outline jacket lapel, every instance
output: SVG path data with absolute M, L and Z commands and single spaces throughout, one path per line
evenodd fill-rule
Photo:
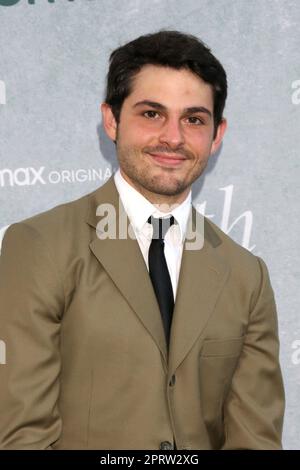
M 139 247 L 137 240 L 129 237 L 121 239 L 118 236 L 120 225 L 118 216 L 121 212 L 121 221 L 125 215 L 127 227 L 128 221 L 125 211 L 120 199 L 112 177 L 100 188 L 90 195 L 90 202 L 87 220 L 88 224 L 95 228 L 102 218 L 96 215 L 97 207 L 102 204 L 110 204 L 112 209 L 115 208 L 116 212 L 116 231 L 117 237 L 114 239 L 106 238 L 100 240 L 95 231 L 95 238 L 90 244 L 90 249 L 106 271 L 139 318 L 152 337 L 161 352 L 166 364 L 167 364 L 167 351 L 162 321 L 159 309 L 145 262 Z
M 213 311 L 218 298 L 229 274 L 229 266 L 222 256 L 216 253 L 216 247 L 222 242 L 216 232 L 205 217 L 199 213 L 193 208 L 191 213 L 193 230 L 198 233 L 198 237 L 202 237 L 203 247 L 194 250 L 186 249 L 186 241 L 184 246 L 175 307 L 173 315 L 170 343 L 170 348 L 169 371 L 171 375 L 184 359 L 197 339 L 203 332 Z

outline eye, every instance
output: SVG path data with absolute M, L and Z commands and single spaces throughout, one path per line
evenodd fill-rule
M 143 116 L 147 117 L 151 119 L 154 119 L 156 115 L 157 117 L 158 115 L 157 111 L 149 110 L 147 112 L 146 110 L 143 114 Z
M 192 122 L 189 122 L 192 124 L 201 125 L 205 124 L 204 123 L 200 118 L 195 116 L 192 116 L 188 118 L 188 120 L 192 120 Z

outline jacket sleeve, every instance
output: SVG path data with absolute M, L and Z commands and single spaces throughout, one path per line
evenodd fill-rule
M 285 400 L 284 388 L 279 360 L 279 347 L 277 313 L 273 290 L 271 286 L 267 268 L 262 258 L 256 257 L 260 268 L 260 284 L 254 300 L 254 305 L 250 313 L 248 327 L 242 352 L 231 385 L 224 408 L 225 441 L 222 449 L 262 449 L 282 449 L 281 441 Z
M 61 420 L 58 408 L 60 361 L 60 320 L 64 305 L 64 296 L 62 284 L 57 268 L 53 263 L 51 255 L 38 231 L 26 222 L 10 225 L 4 236 L 0 261 L 0 337 L 6 353 L 5 363 L 0 365 L 0 449 L 51 449 L 51 445 L 59 438 L 61 431 Z

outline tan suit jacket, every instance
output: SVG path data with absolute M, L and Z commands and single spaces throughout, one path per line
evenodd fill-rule
M 0 339 L 6 343 L 6 364 L 0 364 L 0 449 L 156 449 L 172 447 L 175 442 L 178 449 L 280 449 L 284 406 L 284 393 L 278 354 L 279 350 L 276 307 L 267 269 L 264 261 L 237 244 L 205 217 L 204 247 L 197 250 L 184 250 L 172 326 L 169 356 L 166 347 L 161 317 L 145 263 L 136 239 L 98 239 L 95 228 L 100 220 L 95 211 L 100 203 L 120 204 L 112 177 L 104 186 L 78 200 L 60 206 L 9 227 L 4 237 L 0 262 Z M 193 208 L 193 217 L 199 217 Z

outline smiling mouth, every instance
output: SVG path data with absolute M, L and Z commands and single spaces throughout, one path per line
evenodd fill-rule
M 157 153 L 149 153 L 148 151 L 148 155 L 150 155 L 155 162 L 161 164 L 165 166 L 178 166 L 182 164 L 186 159 L 187 158 L 183 156 L 173 155 L 169 155 Z

